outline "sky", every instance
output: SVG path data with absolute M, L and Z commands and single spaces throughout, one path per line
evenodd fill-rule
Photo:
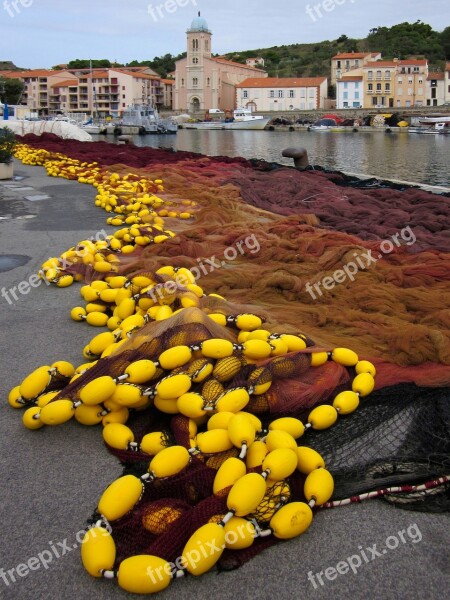
M 79 58 L 106 59 L 123 63 L 135 60 L 150 60 L 168 53 L 175 55 L 186 50 L 185 32 L 199 10 L 213 33 L 213 52 L 221 54 L 233 51 L 246 50 L 297 43 L 310 43 L 335 39 L 343 34 L 355 38 L 366 37 L 371 28 L 421 20 L 439 31 L 450 25 L 450 2 L 444 0 L 327 0 L 204 0 L 0 0 L 0 60 L 10 60 L 22 68 L 47 68 Z

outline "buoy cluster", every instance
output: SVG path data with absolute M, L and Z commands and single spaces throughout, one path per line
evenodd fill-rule
M 87 274 L 91 270 L 99 272 L 117 272 L 118 255 L 132 254 L 136 248 L 161 243 L 174 237 L 175 233 L 164 227 L 164 218 L 187 220 L 191 219 L 197 206 L 196 202 L 189 200 L 182 200 L 177 206 L 173 200 L 164 200 L 159 196 L 164 190 L 163 180 L 159 179 L 152 180 L 133 173 L 128 173 L 122 176 L 115 172 L 110 171 L 94 162 L 82 162 L 59 153 L 53 153 L 43 149 L 35 149 L 23 144 L 19 144 L 14 155 L 25 164 L 35 166 L 43 166 L 49 176 L 73 180 L 96 187 L 97 191 L 95 205 L 115 215 L 106 219 L 108 225 L 120 227 L 115 233 L 100 240 L 83 240 L 75 247 L 70 248 L 58 257 L 51 258 L 42 265 L 40 275 L 60 287 L 66 287 L 75 281 L 73 276 L 66 267 L 75 264 L 86 265 Z
M 346 415 L 356 410 L 360 398 L 369 394 L 374 386 L 375 367 L 344 347 L 328 352 L 309 352 L 311 366 L 319 367 L 329 360 L 355 370 L 350 390 L 339 393 L 332 402 L 312 409 L 304 423 L 297 418 L 285 417 L 264 424 L 251 410 L 251 398 L 269 392 L 278 361 L 292 359 L 300 353 L 310 351 L 302 335 L 267 333 L 258 315 L 242 314 L 226 318 L 225 326 L 236 328 L 236 343 L 224 338 L 209 338 L 196 343 L 165 348 L 159 355 L 130 362 L 118 376 L 102 375 L 79 385 L 76 398 L 64 397 L 64 388 L 90 371 L 95 361 L 76 368 L 64 361 L 40 367 L 11 392 L 9 400 L 13 407 L 26 407 L 23 420 L 25 426 L 33 429 L 65 423 L 73 417 L 85 426 L 103 423 L 103 439 L 111 448 L 132 453 L 140 452 L 149 456 L 147 471 L 140 476 L 124 475 L 108 486 L 98 502 L 97 511 L 100 517 L 95 527 L 87 532 L 82 545 L 82 561 L 87 571 L 95 577 L 116 578 L 123 589 L 133 593 L 154 593 L 167 587 L 172 580 L 186 572 L 197 576 L 213 568 L 225 549 L 246 549 L 260 536 L 272 535 L 282 540 L 296 537 L 308 529 L 313 519 L 313 508 L 327 502 L 332 496 L 334 483 L 322 457 L 314 450 L 297 442 L 311 429 L 322 430 L 332 426 L 340 415 Z M 186 542 L 177 567 L 157 556 L 139 555 L 126 558 L 117 567 L 113 525 L 137 507 L 146 489 L 160 479 L 176 477 L 200 459 L 210 466 L 209 458 L 220 455 L 212 489 L 213 494 L 226 497 L 227 512 L 215 516 L 195 531 Z M 155 410 L 172 415 L 179 415 L 188 420 L 189 442 L 185 446 L 169 441 L 163 431 L 149 432 L 136 442 L 132 429 L 126 425 L 131 411 Z M 96 335 L 88 346 L 88 351 L 102 360 L 110 351 L 128 340 L 116 331 Z M 305 476 L 302 501 L 292 498 L 288 478 L 299 472 Z M 159 532 L 163 533 L 181 517 L 169 506 L 159 521 Z M 237 388 L 231 384 L 245 367 L 248 379 Z M 198 554 L 199 549 L 211 547 L 214 543 L 215 552 Z M 156 572 L 165 574 L 160 577 L 151 577 Z
M 230 314 L 229 306 L 222 297 L 204 292 L 188 269 L 170 266 L 125 277 L 114 271 L 127 244 L 139 244 L 141 222 L 127 222 L 128 217 L 142 219 L 148 229 L 164 226 L 152 212 L 160 206 L 155 187 L 162 186 L 160 179 L 147 184 L 137 176 L 113 177 L 93 163 L 64 162 L 65 158 L 21 145 L 17 157 L 29 164 L 44 164 L 50 175 L 72 178 L 98 186 L 97 205 L 117 215 L 110 218 L 128 226 L 129 231 L 97 243 L 87 240 L 80 242 L 81 264 L 94 270 L 99 278 L 80 288 L 84 305 L 72 308 L 71 319 L 107 329 L 93 337 L 83 350 L 83 362 L 77 366 L 63 360 L 38 367 L 10 392 L 8 400 L 12 408 L 23 409 L 23 425 L 31 431 L 66 423 L 72 419 L 85 426 L 101 426 L 104 443 L 115 451 L 148 457 L 144 473 L 123 475 L 109 485 L 98 500 L 96 525 L 86 533 L 81 549 L 82 563 L 92 577 L 117 578 L 119 586 L 130 593 L 154 593 L 166 588 L 173 579 L 188 573 L 197 577 L 213 568 L 226 549 L 238 551 L 252 546 L 258 538 L 271 535 L 279 539 L 289 539 L 304 533 L 311 525 L 314 510 L 331 498 L 335 484 L 322 456 L 300 441 L 311 430 L 324 430 L 357 409 L 361 399 L 374 390 L 375 367 L 348 348 L 316 349 L 304 334 L 274 333 L 265 328 L 262 316 L 250 313 Z M 216 470 L 210 494 L 223 500 L 224 511 L 212 516 L 189 536 L 174 563 L 157 556 L 140 554 L 117 560 L 115 526 L 139 508 L 146 494 L 167 479 L 187 475 L 201 463 Z M 270 393 L 279 380 L 291 377 L 300 361 L 308 367 L 320 369 L 330 362 L 350 371 L 351 383 L 329 403 L 315 406 L 303 420 L 289 416 L 271 419 L 255 410 L 256 403 L 270 404 Z M 185 443 L 177 442 L 164 431 L 150 431 L 136 439 L 129 417 L 150 412 L 183 420 L 187 433 Z M 149 504 L 142 518 L 142 526 L 153 535 L 164 535 L 171 527 L 182 529 L 183 512 L 169 502 Z M 62 263 L 80 257 L 71 249 L 46 264 L 46 272 L 61 288 L 69 284 Z M 190 324 L 202 324 L 202 335 L 194 339 L 187 333 Z M 292 479 L 304 478 L 301 494 L 292 494 Z M 131 188 L 134 201 L 122 202 L 120 194 Z M 120 372 L 105 373 L 104 365 L 120 365 Z M 152 327 L 159 328 L 153 337 L 147 333 Z M 113 240 L 124 241 L 114 250 Z M 136 193 L 142 194 L 137 206 Z

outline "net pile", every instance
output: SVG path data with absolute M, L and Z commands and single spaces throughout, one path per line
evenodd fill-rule
M 264 367 L 272 383 L 269 390 L 252 398 L 245 410 L 259 416 L 264 426 L 278 416 L 306 419 L 312 407 L 330 403 L 339 391 L 347 389 L 356 372 L 330 362 L 311 368 L 311 353 L 328 352 L 337 346 L 347 346 L 377 367 L 376 390 L 352 415 L 340 419 L 330 430 L 309 432 L 308 443 L 319 451 L 335 479 L 335 499 L 403 483 L 416 484 L 449 474 L 450 294 L 449 199 L 412 188 L 346 186 L 347 179 L 339 173 L 276 168 L 239 159 L 207 158 L 185 153 L 123 148 L 100 143 L 86 146 L 72 142 L 27 138 L 27 144 L 99 164 L 120 175 L 132 173 L 148 179 L 163 178 L 167 191 L 163 193 L 165 225 L 176 234 L 160 244 L 137 246 L 131 254 L 120 256 L 116 274 L 129 280 L 144 275 L 159 284 L 158 269 L 167 265 L 191 270 L 204 288 L 227 299 L 202 295 L 187 309 L 180 299 L 187 297 L 185 288 L 172 293 L 171 305 L 184 310 L 167 320 L 148 323 L 136 331 L 116 352 L 102 359 L 61 391 L 59 397 L 76 400 L 81 389 L 96 378 L 121 375 L 128 364 L 143 359 L 155 360 L 164 349 L 179 345 L 192 345 L 216 336 L 238 343 L 238 331 L 220 326 L 207 315 L 258 314 L 270 334 L 292 333 L 304 336 L 306 349 L 244 365 L 226 381 L 226 390 L 246 385 L 257 367 Z M 211 485 L 222 460 L 240 454 L 236 448 L 209 456 L 193 456 L 188 467 L 173 477 L 152 482 L 135 508 L 112 525 L 118 562 L 142 552 L 175 561 L 191 534 L 210 519 L 226 514 L 226 495 L 211 495 Z M 150 408 L 132 411 L 127 424 L 138 444 L 150 431 L 165 432 L 166 443 L 189 447 L 189 419 Z M 434 496 L 413 493 L 402 498 L 402 503 L 427 510 L 449 510 L 448 488 L 442 485 Z M 234 568 L 276 540 L 259 537 L 249 549 L 224 551 L 219 564 L 224 568 Z M 143 474 L 149 462 L 144 452 L 108 448 L 123 462 L 126 474 Z M 274 495 L 304 502 L 304 475 L 297 472 Z M 66 271 L 88 282 L 104 278 L 86 265 L 75 264 Z M 188 224 L 169 216 L 172 208 L 177 214 L 187 199 L 195 208 Z M 264 525 L 264 507 L 257 520 Z

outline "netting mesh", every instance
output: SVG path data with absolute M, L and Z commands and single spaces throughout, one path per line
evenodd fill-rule
M 264 427 L 277 416 L 293 416 L 304 420 L 312 406 L 330 403 L 338 392 L 347 388 L 355 373 L 332 362 L 312 369 L 310 353 L 346 345 L 377 365 L 376 390 L 352 415 L 342 417 L 330 430 L 308 433 L 306 443 L 320 451 L 335 479 L 335 499 L 404 482 L 414 484 L 449 474 L 450 309 L 448 287 L 450 274 L 449 199 L 412 188 L 357 186 L 339 173 L 272 168 L 243 160 L 201 157 L 191 154 L 115 148 L 105 144 L 82 146 L 50 140 L 33 143 L 113 166 L 115 173 L 136 173 L 146 177 L 162 177 L 170 183 L 169 205 L 178 208 L 185 197 L 196 202 L 195 219 L 186 227 L 168 220 L 177 235 L 163 244 L 139 248 L 130 256 L 122 256 L 118 272 L 130 278 L 142 274 L 163 285 L 168 278 L 155 273 L 163 265 L 199 269 L 213 259 L 214 268 L 200 274 L 208 290 L 226 296 L 228 301 L 215 297 L 189 298 L 198 305 L 184 310 L 167 321 L 146 323 L 115 353 L 103 359 L 62 390 L 59 396 L 76 400 L 84 385 L 103 375 L 121 376 L 130 363 L 142 359 L 156 360 L 163 350 L 179 345 L 193 345 L 216 336 L 237 343 L 237 329 L 217 325 L 207 314 L 234 315 L 251 312 L 261 316 L 269 332 L 305 333 L 306 349 L 279 357 L 244 364 L 238 351 L 219 362 L 195 355 L 180 371 L 196 372 L 213 364 L 213 372 L 193 386 L 211 405 L 223 391 L 273 381 L 267 392 L 252 396 L 246 410 L 260 416 Z M 238 448 L 211 455 L 194 455 L 186 469 L 172 477 L 149 482 L 135 509 L 113 523 L 113 536 L 118 549 L 117 564 L 124 558 L 145 552 L 174 562 L 191 534 L 210 519 L 216 522 L 227 512 L 226 493 L 211 494 L 213 479 L 224 459 L 238 456 Z M 129 425 L 138 444 L 148 432 L 163 432 L 164 444 L 190 447 L 189 419 L 162 413 L 151 405 L 144 410 L 130 411 Z M 264 524 L 281 497 L 304 501 L 304 476 L 299 471 L 270 491 L 255 514 Z M 363 253 L 381 253 L 376 265 L 360 268 L 356 277 L 329 289 L 307 293 L 307 284 L 322 281 Z M 448 491 L 440 488 L 435 496 L 409 495 L 401 505 L 433 510 L 450 509 Z M 232 569 L 275 541 L 273 537 L 257 539 L 249 549 L 223 553 L 219 566 Z M 148 468 L 149 456 L 140 451 L 110 449 L 124 465 L 125 473 L 144 474 Z M 89 266 L 77 263 L 67 270 L 89 281 L 103 277 Z M 189 297 L 184 288 L 167 295 L 163 292 L 161 303 L 172 301 L 175 310 L 180 308 L 180 296 Z M 402 230 L 403 242 L 384 251 L 381 242 Z M 240 247 L 246 250 L 225 261 L 227 249 Z M 155 374 L 155 380 L 163 374 L 160 368 Z

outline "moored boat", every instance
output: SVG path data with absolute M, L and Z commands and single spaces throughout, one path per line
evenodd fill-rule
M 163 119 L 160 117 L 156 107 L 146 104 L 133 103 L 124 110 L 122 118 L 122 125 L 127 126 L 135 127 L 139 128 L 140 132 L 145 133 L 161 134 L 170 133 L 177 133 L 178 128 L 177 124 L 168 119 Z
M 254 115 L 249 108 L 234 109 L 232 117 L 216 121 L 212 120 L 187 123 L 183 126 L 188 129 L 219 130 L 260 130 L 264 129 L 271 119 L 260 115 Z

